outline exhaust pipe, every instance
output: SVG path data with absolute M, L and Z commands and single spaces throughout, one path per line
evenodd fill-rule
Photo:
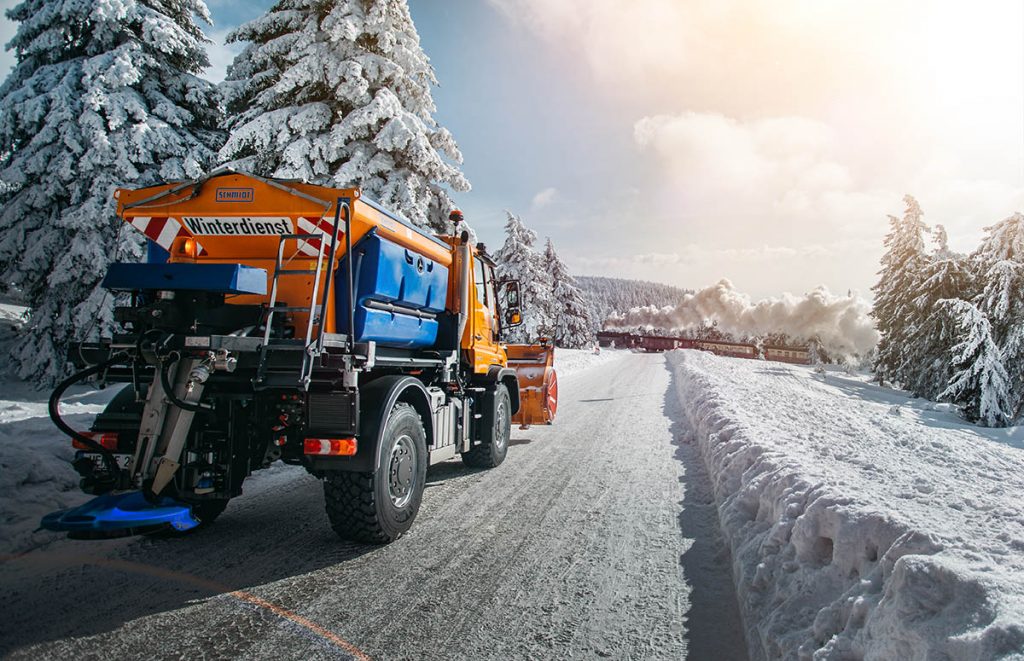
M 470 280 L 472 276 L 470 238 L 469 233 L 465 231 L 460 236 L 461 243 L 458 248 L 458 253 L 460 261 L 460 270 L 459 295 L 460 301 L 458 331 L 455 349 L 457 350 L 461 347 L 461 343 L 468 321 L 470 306 Z

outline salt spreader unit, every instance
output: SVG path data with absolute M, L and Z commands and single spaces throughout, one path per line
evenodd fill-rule
M 150 240 L 148 264 L 112 264 L 102 284 L 128 302 L 114 311 L 121 330 L 109 339 L 75 346 L 70 354 L 80 371 L 57 387 L 50 401 L 51 417 L 78 450 L 74 463 L 83 490 L 98 497 L 81 507 L 48 514 L 41 526 L 82 538 L 167 529 L 186 531 L 216 519 L 252 472 L 278 461 L 300 465 L 322 480 L 330 525 L 344 538 L 373 543 L 391 542 L 410 528 L 419 509 L 428 466 L 460 455 L 467 465 L 491 469 L 505 460 L 512 419 L 523 424 L 551 423 L 558 401 L 551 346 L 509 346 L 501 342 L 503 329 L 521 323 L 518 282 L 496 282 L 493 261 L 481 244 L 471 245 L 467 232 L 434 237 L 365 197 L 360 191 L 269 179 L 223 170 L 200 180 L 116 192 L 118 215 Z M 72 429 L 60 416 L 59 403 L 68 386 L 91 377 L 125 385 L 88 431 Z

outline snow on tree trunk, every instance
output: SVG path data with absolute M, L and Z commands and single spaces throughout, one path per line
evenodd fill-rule
M 357 186 L 418 225 L 444 232 L 448 211 L 454 206 L 447 190 L 465 192 L 471 188 L 458 167 L 463 159 L 450 132 L 436 123 L 431 88 L 438 80 L 423 50 L 405 0 L 280 0 L 263 16 L 239 27 L 228 37 L 231 41 L 250 42 L 230 67 L 222 87 L 228 110 L 230 136 L 220 156 L 255 174 L 299 179 L 341 186 Z
M 552 281 L 552 293 L 557 307 L 555 340 L 557 345 L 567 348 L 582 348 L 588 346 L 594 339 L 592 328 L 593 324 L 587 303 L 574 278 L 569 274 L 568 270 L 555 251 L 551 240 L 547 238 L 543 259 L 548 273 Z
M 116 2 L 86 2 L 82 0 L 26 0 L 8 11 L 8 17 L 21 24 L 9 46 L 18 61 L 0 89 L 0 271 L 7 294 L 18 297 L 31 307 L 31 318 L 23 329 L 24 339 L 12 353 L 19 375 L 50 383 L 64 373 L 66 349 L 72 340 L 96 336 L 110 326 L 112 299 L 97 286 L 113 258 L 133 260 L 141 255 L 141 242 L 130 232 L 116 245 L 122 223 L 115 216 L 114 189 L 119 186 L 141 187 L 169 180 L 198 177 L 210 166 L 222 141 L 219 102 L 215 87 L 196 76 L 209 64 L 204 48 L 206 40 L 195 19 L 209 23 L 209 13 L 203 0 L 120 0 Z
M 1009 379 L 998 348 L 991 335 L 991 327 L 987 318 L 975 305 L 959 299 L 947 299 L 938 302 L 936 313 L 946 319 L 951 343 L 951 376 L 948 386 L 939 396 L 939 400 L 952 402 L 960 408 L 965 418 L 990 427 L 1006 425 L 1013 413 L 1011 406 Z
M 533 247 L 537 239 L 536 233 L 526 227 L 518 216 L 507 211 L 506 239 L 502 247 L 496 254 L 498 280 L 516 280 L 520 282 L 522 295 L 523 323 L 519 326 L 508 329 L 505 339 L 511 343 L 531 343 L 542 337 L 552 338 L 555 331 L 558 306 L 554 298 L 552 279 L 545 266 L 542 256 L 536 252 Z

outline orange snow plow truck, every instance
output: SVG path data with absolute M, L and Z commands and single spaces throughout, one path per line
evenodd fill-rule
M 50 400 L 50 416 L 78 450 L 74 462 L 83 490 L 98 497 L 82 506 L 46 515 L 41 526 L 85 539 L 168 529 L 182 532 L 212 521 L 241 490 L 246 476 L 277 461 L 300 465 L 323 481 L 327 515 L 342 538 L 373 543 L 392 542 L 411 527 L 420 506 L 428 466 L 460 455 L 466 465 L 492 469 L 506 458 L 511 424 L 551 424 L 558 402 L 551 346 L 508 346 L 500 341 L 504 330 L 522 322 L 518 282 L 497 282 L 494 262 L 481 244 L 471 245 L 468 234 L 432 236 L 352 189 L 336 189 L 221 170 L 201 180 L 116 192 L 118 215 L 150 240 L 148 263 L 114 263 L 102 283 L 129 303 L 114 310 L 120 329 L 111 339 L 80 344 L 70 352 L 80 371 L 58 386 Z M 59 400 L 70 385 L 95 375 L 126 384 L 88 431 L 72 429 L 60 416 Z

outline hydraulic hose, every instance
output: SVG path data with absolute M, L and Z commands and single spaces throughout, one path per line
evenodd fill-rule
M 65 423 L 61 417 L 59 409 L 60 400 L 67 389 L 72 385 L 102 371 L 111 365 L 120 362 L 130 355 L 123 351 L 113 355 L 105 361 L 88 368 L 69 377 L 60 383 L 55 389 L 51 395 L 48 406 L 49 415 L 54 424 L 64 433 L 73 439 L 78 441 L 101 455 L 105 466 L 114 476 L 118 475 L 120 469 L 112 452 L 93 439 L 75 430 Z
M 170 367 L 180 361 L 181 355 L 174 351 L 171 355 L 174 356 L 173 360 L 169 360 L 161 363 L 158 370 L 165 395 L 171 403 L 179 408 L 193 413 L 213 410 L 213 406 L 206 404 L 185 402 L 177 397 L 175 393 L 169 378 Z

